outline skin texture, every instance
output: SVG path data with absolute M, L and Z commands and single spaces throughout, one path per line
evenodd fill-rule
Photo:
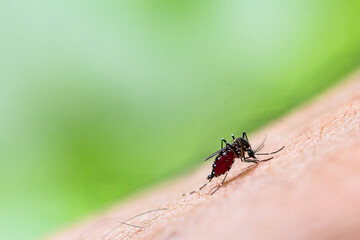
M 267 132 L 268 137 L 263 152 L 275 150 L 284 145 L 287 147 L 275 156 L 273 160 L 255 165 L 236 160 L 222 188 L 211 197 L 210 193 L 221 183 L 223 175 L 214 179 L 202 191 L 188 194 L 204 184 L 211 170 L 212 160 L 207 162 L 193 173 L 171 181 L 133 197 L 106 212 L 87 220 L 48 238 L 53 240 L 72 239 L 207 239 L 360 239 L 360 74 L 356 73 L 347 81 L 308 104 L 292 112 L 287 116 L 268 126 L 248 139 L 256 148 Z M 163 206 L 168 209 L 146 214 L 130 221 L 131 224 L 142 225 L 141 229 L 123 225 L 111 232 L 117 224 L 114 220 L 123 221 L 137 214 Z

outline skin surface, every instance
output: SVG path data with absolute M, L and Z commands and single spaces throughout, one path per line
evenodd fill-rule
M 222 180 L 223 176 L 214 179 L 202 191 L 188 194 L 205 183 L 207 176 L 211 170 L 212 160 L 207 162 L 195 172 L 181 178 L 173 180 L 131 198 L 110 210 L 52 236 L 46 239 L 60 240 L 67 239 L 205 239 L 341 239 L 360 239 L 360 74 L 356 73 L 347 81 L 305 106 L 292 112 L 287 116 L 268 126 L 248 139 L 255 148 L 259 145 L 266 133 L 268 137 L 263 152 L 275 150 L 284 145 L 287 147 L 275 156 L 273 160 L 255 165 L 236 160 L 222 188 L 211 197 L 210 194 Z M 142 225 L 141 229 L 123 225 L 111 232 L 117 224 L 114 220 L 123 221 L 137 214 L 160 207 L 168 209 L 143 215 L 127 223 Z

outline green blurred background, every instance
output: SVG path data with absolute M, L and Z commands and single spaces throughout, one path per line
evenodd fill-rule
M 251 132 L 329 87 L 357 68 L 360 62 L 360 1 L 266 1 L 195 0 L 175 1 L 154 0 L 140 1 L 14 1 L 1 1 L 0 9 L 0 239 L 34 239 L 80 219 L 94 211 L 108 206 L 136 190 L 181 173 L 201 163 L 204 157 L 219 147 L 220 139 L 234 133 L 238 135 L 244 130 Z

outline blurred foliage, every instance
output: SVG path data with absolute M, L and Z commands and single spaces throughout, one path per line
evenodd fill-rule
M 217 1 L 205 0 L 165 1 L 161 0 L 133 1 L 13 1 L 2 2 L 0 8 L 0 177 L 0 239 L 33 239 L 83 217 L 91 211 L 105 207 L 137 189 L 182 172 L 200 163 L 205 156 L 219 147 L 220 139 L 234 133 L 238 135 L 244 130 L 251 131 L 291 109 L 338 81 L 359 65 L 360 41 L 360 1 L 266 1 Z

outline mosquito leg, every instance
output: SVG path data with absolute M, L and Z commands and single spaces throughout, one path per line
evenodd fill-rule
M 251 157 L 245 157 L 243 161 L 246 162 L 258 163 L 260 161 L 258 159 Z
M 240 160 L 243 161 L 247 158 L 245 158 L 245 153 L 243 148 L 242 143 L 241 141 L 238 142 L 240 146 L 239 148 L 240 150 L 240 154 L 236 154 L 240 156 L 237 157 L 240 157 Z M 244 133 L 246 134 L 245 131 Z
M 212 177 L 209 181 L 199 188 L 199 191 L 203 189 L 207 184 L 211 182 L 212 179 Z
M 227 147 L 229 144 L 224 138 L 223 139 L 222 137 L 221 144 L 221 149 L 223 148 L 223 144 L 224 142 Z
M 217 187 L 218 188 L 209 195 L 213 195 L 218 189 L 219 191 L 219 189 L 223 184 L 227 176 L 230 169 L 229 161 L 228 154 L 227 156 L 227 163 L 228 171 L 225 176 L 222 182 L 222 183 Z
M 243 138 L 244 138 L 249 142 L 247 135 L 245 131 L 243 131 Z
M 223 138 L 222 137 L 221 144 L 221 149 L 223 149 L 223 143 L 227 144 L 226 145 L 226 150 L 230 150 L 229 149 L 233 150 L 236 155 L 236 149 L 231 145 Z
M 226 155 L 227 159 L 226 157 L 228 172 L 230 170 L 229 157 L 227 153 Z
M 235 137 L 234 134 L 231 134 L 233 140 L 235 141 Z
M 256 155 L 269 155 L 277 153 L 285 148 L 285 146 L 284 146 L 279 149 L 273 152 L 267 153 L 256 153 Z
M 222 182 L 210 195 L 212 195 L 217 191 L 218 191 L 225 181 L 226 178 L 228 174 L 228 172 L 227 172 Z
M 249 160 L 246 158 L 245 158 L 244 162 L 248 162 L 257 163 L 255 164 L 259 163 L 259 160 Z
M 203 189 L 209 182 L 206 183 L 202 186 L 199 188 L 199 191 Z M 193 192 L 194 192 L 194 191 L 193 190 Z
M 210 181 L 211 183 L 212 177 L 210 180 L 199 188 L 199 191 L 203 189 Z M 196 191 L 193 191 L 189 193 L 190 195 L 196 193 Z M 182 195 L 185 196 L 185 194 Z
M 250 157 L 246 157 L 244 162 L 251 162 L 256 163 L 269 161 L 270 160 L 274 158 L 272 157 L 267 159 L 261 160 L 247 160 L 252 158 Z
M 272 157 L 270 157 L 270 158 L 262 160 L 259 160 L 259 162 L 265 162 L 270 160 L 274 158 Z

